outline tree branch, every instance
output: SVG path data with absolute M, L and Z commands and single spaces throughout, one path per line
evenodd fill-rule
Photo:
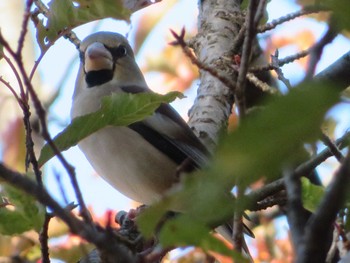
M 322 11 L 330 11 L 328 10 L 320 7 L 314 6 L 307 6 L 302 9 L 302 10 L 289 14 L 288 14 L 277 19 L 275 19 L 268 23 L 259 27 L 258 30 L 259 33 L 262 33 L 271 30 L 284 23 L 292 20 L 299 17 L 315 13 L 318 13 Z
M 305 227 L 304 240 L 297 249 L 297 263 L 312 262 L 324 262 L 325 259 L 332 240 L 331 235 L 336 216 L 339 211 L 344 204 L 347 192 L 348 192 L 350 180 L 350 154 L 348 154 L 326 191 L 318 208 L 308 221 Z
M 246 26 L 245 37 L 243 43 L 243 47 L 240 65 L 239 73 L 237 79 L 235 95 L 235 101 L 238 108 L 239 113 L 240 117 L 245 117 L 245 112 L 246 106 L 245 95 L 246 75 L 248 71 L 249 62 L 251 57 L 252 45 L 256 35 L 256 24 L 254 20 L 256 15 L 257 10 L 259 5 L 259 1 L 255 0 L 251 0 L 249 3 L 248 12 L 245 25 Z
M 285 179 L 281 178 L 266 185 L 259 189 L 253 191 L 245 196 L 248 201 L 247 209 L 254 211 L 258 210 L 259 206 L 256 204 L 268 197 L 276 194 L 282 190 L 285 189 L 284 184 L 284 180 Z M 299 165 L 293 172 L 299 177 L 303 175 L 308 174 L 314 170 L 314 169 L 328 158 L 333 156 L 333 152 L 328 147 L 322 151 L 318 154 L 309 160 Z M 345 133 L 342 137 L 335 141 L 334 145 L 340 150 L 350 145 L 350 131 Z
M 334 21 L 332 23 L 332 18 L 327 31 L 323 37 L 311 48 L 310 57 L 306 74 L 304 80 L 310 80 L 313 78 L 314 74 L 317 64 L 319 61 L 323 52 L 324 47 L 328 44 L 333 41 L 333 39 L 337 36 L 338 32 L 335 30 Z
M 345 89 L 350 86 L 350 76 L 349 72 L 350 64 L 350 51 L 349 51 L 341 57 L 332 64 L 325 69 L 323 71 L 316 75 L 315 80 L 321 82 L 328 81 L 338 84 L 333 86 L 340 88 L 338 89 L 341 91 Z
M 7 168 L 2 164 L 0 162 L 0 177 L 8 183 L 15 187 L 32 196 L 42 204 L 52 210 L 55 216 L 57 216 L 66 223 L 72 233 L 78 235 L 82 238 L 94 244 L 100 250 L 101 254 L 104 254 L 106 259 L 105 263 L 124 262 L 136 262 L 137 258 L 127 246 L 127 243 L 123 243 L 123 240 L 113 233 L 104 229 L 77 219 L 72 213 L 63 208 L 50 196 L 46 190 L 27 177 L 19 173 L 13 171 Z

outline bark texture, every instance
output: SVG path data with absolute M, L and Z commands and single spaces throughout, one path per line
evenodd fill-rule
M 235 36 L 238 34 L 240 28 L 244 21 L 244 16 L 240 13 L 240 0 L 199 0 L 198 34 L 193 43 L 193 47 L 197 56 L 200 61 L 213 68 L 221 74 L 229 78 L 235 83 L 236 75 L 226 66 L 227 61 L 231 63 L 229 55 L 232 49 Z M 233 90 L 223 84 L 223 83 L 206 71 L 200 69 L 200 84 L 195 102 L 189 113 L 189 124 L 195 133 L 210 150 L 214 148 L 221 130 L 226 129 L 228 118 L 231 112 L 233 101 Z

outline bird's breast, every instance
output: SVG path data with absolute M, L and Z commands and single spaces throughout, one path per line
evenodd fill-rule
M 127 127 L 106 127 L 84 139 L 78 144 L 81 149 L 97 173 L 116 189 L 128 197 L 136 201 L 146 204 L 150 204 L 158 200 L 162 195 L 168 189 L 177 181 L 176 170 L 176 164 L 165 155 L 146 141 L 137 133 Z

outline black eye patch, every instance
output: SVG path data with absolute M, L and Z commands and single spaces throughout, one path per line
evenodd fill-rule
M 105 45 L 105 48 L 110 51 L 114 60 L 116 60 L 123 57 L 127 55 L 127 48 L 123 45 L 121 45 L 117 47 L 109 47 Z

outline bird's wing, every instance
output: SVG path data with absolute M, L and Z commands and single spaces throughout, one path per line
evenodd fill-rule
M 194 162 L 195 167 L 203 166 L 207 162 L 209 154 L 205 147 L 194 134 L 188 125 L 174 109 L 168 104 L 161 104 L 154 114 L 142 121 L 131 124 L 129 127 L 138 133 L 154 146 L 179 164 L 183 163 L 187 158 Z M 127 93 L 133 93 L 152 92 L 149 90 L 145 90 L 145 87 L 134 86 L 125 86 L 120 88 Z

